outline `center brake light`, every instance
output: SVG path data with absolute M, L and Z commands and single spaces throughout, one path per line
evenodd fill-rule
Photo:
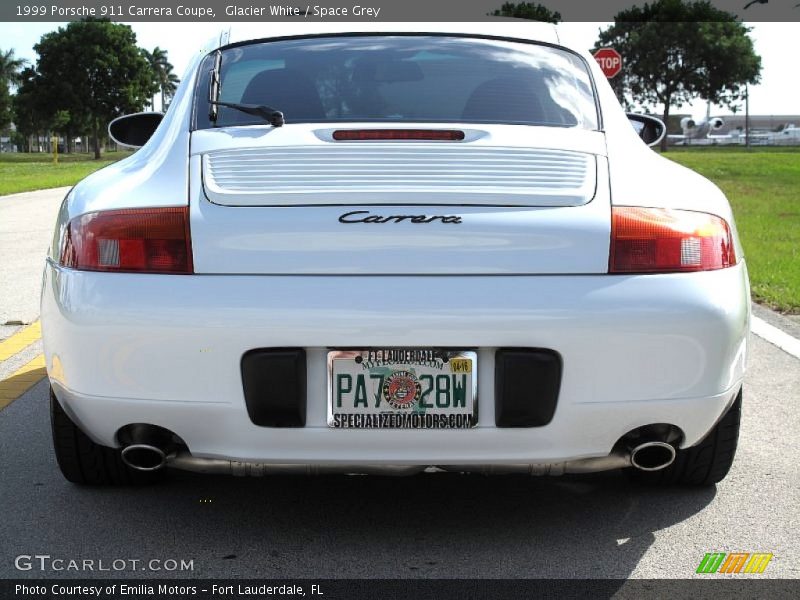
M 81 270 L 110 272 L 184 274 L 191 274 L 193 269 L 188 207 L 164 207 L 158 208 L 108 210 L 89 213 L 74 218 L 68 223 L 63 239 L 60 255 L 60 265 Z
M 341 141 L 400 140 L 455 141 L 463 141 L 465 137 L 464 131 L 458 130 L 412 129 L 355 129 L 353 130 L 337 130 L 333 132 L 332 136 L 334 140 Z
M 730 228 L 726 220 L 714 215 L 697 211 L 631 207 L 612 207 L 611 248 L 609 266 L 609 273 L 654 273 L 702 271 L 719 269 L 735 265 L 737 261 Z

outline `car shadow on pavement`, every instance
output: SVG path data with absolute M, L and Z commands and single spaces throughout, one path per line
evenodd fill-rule
M 716 488 L 646 488 L 629 482 L 622 472 L 543 478 L 432 473 L 399 478 L 368 476 L 282 476 L 248 479 L 170 472 L 164 482 L 151 488 L 119 490 L 66 487 L 65 496 L 78 496 L 92 507 L 91 519 L 109 523 L 121 516 L 134 525 L 115 530 L 116 545 L 142 551 L 142 542 L 158 555 L 195 559 L 194 577 L 334 577 L 627 578 L 655 539 L 654 532 L 694 516 L 714 499 Z

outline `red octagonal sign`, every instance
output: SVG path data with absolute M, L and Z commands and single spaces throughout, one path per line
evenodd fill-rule
M 613 48 L 608 47 L 606 48 L 602 48 L 595 52 L 594 57 L 608 79 L 615 77 L 621 70 L 622 66 L 622 56 Z

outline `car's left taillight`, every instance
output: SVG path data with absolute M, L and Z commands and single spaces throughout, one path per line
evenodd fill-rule
M 60 253 L 60 265 L 78 270 L 137 273 L 191 274 L 193 269 L 188 207 L 161 207 L 141 209 L 126 209 L 92 212 L 76 217 L 69 222 L 63 235 Z

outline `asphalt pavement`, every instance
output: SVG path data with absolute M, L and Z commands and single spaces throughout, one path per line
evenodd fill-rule
M 742 577 L 800 578 L 800 547 L 796 535 L 800 521 L 800 441 L 800 360 L 761 338 L 752 336 L 739 451 L 730 475 L 713 488 L 645 488 L 629 483 L 621 472 L 544 478 L 427 474 L 404 478 L 346 476 L 239 478 L 169 472 L 163 482 L 147 488 L 83 488 L 67 483 L 60 475 L 51 449 L 45 378 L 6 404 L 0 404 L 0 578 L 82 577 L 325 578 L 357 577 L 514 578 L 691 578 L 706 552 L 763 552 L 775 555 L 763 574 Z M 16 255 L 20 270 L 0 267 L 0 325 L 8 320 L 30 323 L 37 318 L 38 283 L 16 279 L 44 255 L 38 241 L 21 234 L 25 223 L 43 220 L 40 238 L 46 245 L 63 189 L 10 206 L 0 197 L 0 256 Z M 0 326 L 0 353 L 14 341 L 19 350 L 0 362 L 0 380 L 12 380 L 19 371 L 43 375 L 36 361 L 42 350 L 34 327 Z M 52 559 L 92 561 L 93 570 L 52 570 Z M 48 555 L 29 570 L 17 570 L 19 555 Z M 5 223 L 8 214 L 19 218 L 16 228 Z M 180 562 L 191 563 L 191 571 L 180 571 Z

